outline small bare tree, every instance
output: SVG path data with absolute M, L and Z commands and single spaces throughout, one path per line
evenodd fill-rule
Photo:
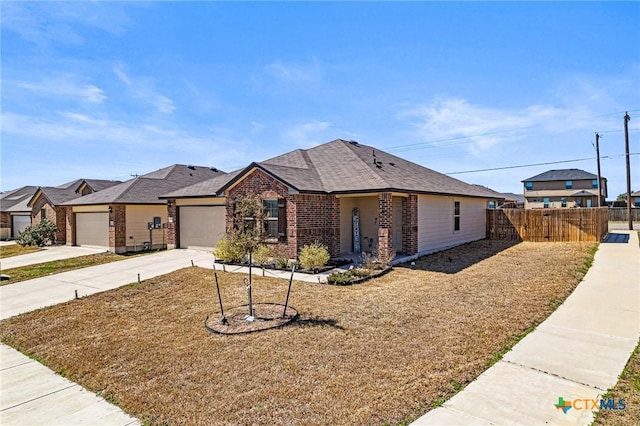
M 249 273 L 247 289 L 248 293 L 249 315 L 253 317 L 254 313 L 252 295 L 252 273 L 253 253 L 264 244 L 267 235 L 264 230 L 265 214 L 262 199 L 257 196 L 248 196 L 246 198 L 236 201 L 234 205 L 234 229 L 229 238 L 230 242 L 241 252 L 246 253 L 249 263 Z

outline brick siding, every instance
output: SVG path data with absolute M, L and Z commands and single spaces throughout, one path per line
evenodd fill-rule
M 378 253 L 380 258 L 390 258 L 393 252 L 393 200 L 392 193 L 379 193 L 379 210 L 378 233 Z
M 169 199 L 167 205 L 167 227 L 166 231 L 167 241 L 167 249 L 171 250 L 177 248 L 177 242 L 179 239 L 179 230 L 177 226 L 176 226 L 179 220 L 178 215 L 178 210 L 175 199 Z
M 402 199 L 402 250 L 405 255 L 412 255 L 418 252 L 418 198 L 416 194 L 411 194 L 407 197 Z
M 67 235 L 66 224 L 67 210 L 70 207 L 60 207 L 62 206 L 53 207 L 44 196 L 40 196 L 36 201 L 32 207 L 31 221 L 34 226 L 39 224 L 42 219 L 42 210 L 45 209 L 45 218 L 56 224 L 57 230 L 55 234 L 55 244 L 65 244 Z
M 122 205 L 113 205 L 109 214 L 109 251 L 117 253 L 122 253 L 126 252 L 126 206 Z
M 340 226 L 339 201 L 335 196 L 325 195 L 290 194 L 288 187 L 260 170 L 256 170 L 228 191 L 227 198 L 226 231 L 229 235 L 233 230 L 233 203 L 254 194 L 264 199 L 273 199 L 284 198 L 286 202 L 286 216 L 287 220 L 286 233 L 286 241 L 272 242 L 275 248 L 283 251 L 291 258 L 296 258 L 300 250 L 303 246 L 317 241 L 326 246 L 332 256 L 338 256 L 340 249 Z

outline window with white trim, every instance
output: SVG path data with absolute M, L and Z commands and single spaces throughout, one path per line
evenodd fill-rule
M 453 214 L 454 224 L 454 232 L 456 231 L 460 231 L 460 202 L 458 201 L 454 201 L 454 210 Z

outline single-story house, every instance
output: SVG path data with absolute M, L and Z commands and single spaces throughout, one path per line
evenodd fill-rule
M 327 246 L 332 257 L 375 250 L 383 257 L 394 253 L 409 256 L 429 253 L 486 237 L 486 212 L 489 202 L 499 201 L 495 194 L 377 149 L 357 142 L 338 139 L 309 149 L 299 149 L 262 162 L 252 163 L 245 168 L 215 179 L 163 195 L 168 201 L 169 232 L 168 247 L 184 247 L 182 231 L 202 229 L 200 245 L 211 248 L 221 236 L 223 209 L 226 234 L 233 231 L 234 203 L 250 195 L 257 195 L 262 199 L 270 220 L 265 229 L 270 237 L 268 242 L 295 258 L 303 246 L 317 241 Z M 183 214 L 194 206 L 211 213 L 202 213 L 193 223 L 191 214 Z M 203 217 L 217 224 L 204 226 Z M 208 228 L 217 229 L 216 233 L 206 234 Z
M 605 206 L 605 199 L 607 195 L 607 178 L 601 177 L 598 183 L 598 176 L 580 169 L 561 169 L 557 170 L 550 170 L 522 181 L 524 185 L 525 209 L 591 207 Z
M 37 190 L 37 186 L 23 186 L 23 187 L 1 193 L 0 196 L 0 239 L 5 240 L 16 238 L 25 228 L 31 225 L 31 209 L 27 204 Z
M 60 244 L 66 244 L 66 230 L 67 210 L 69 207 L 61 205 L 64 203 L 80 196 L 84 196 L 121 183 L 120 181 L 101 180 L 93 179 L 78 179 L 71 182 L 54 187 L 39 187 L 29 201 L 28 205 L 31 209 L 31 224 L 36 225 L 45 218 L 56 224 L 58 230 L 55 237 L 55 243 Z
M 160 195 L 224 174 L 215 168 L 198 166 L 176 164 L 132 179 L 91 194 L 85 195 L 63 203 L 67 207 L 66 236 L 67 245 L 93 246 L 102 247 L 116 253 L 120 253 L 150 249 L 165 248 L 167 244 L 166 228 L 167 224 L 167 201 L 159 199 Z

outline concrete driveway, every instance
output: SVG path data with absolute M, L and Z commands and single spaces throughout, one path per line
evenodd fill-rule
M 4 270 L 13 268 L 66 259 L 105 252 L 105 248 L 97 248 L 70 246 L 49 246 L 40 251 L 22 255 L 5 258 L 0 260 L 0 270 Z
M 137 281 L 140 273 L 140 279 L 143 280 L 171 272 L 184 267 L 191 266 L 191 261 L 200 266 L 212 267 L 213 255 L 208 252 L 189 250 L 171 250 L 152 254 L 62 273 L 7 285 L 0 287 L 0 320 L 22 313 L 71 300 L 75 297 L 77 291 L 78 297 L 84 296 L 116 288 Z

